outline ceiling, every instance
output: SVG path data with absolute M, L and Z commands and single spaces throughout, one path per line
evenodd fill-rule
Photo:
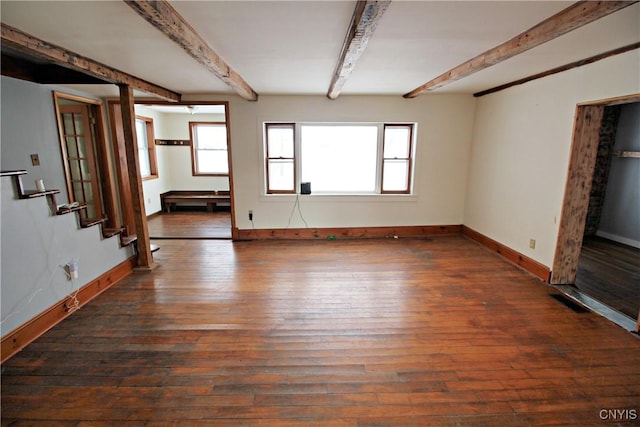
M 228 64 L 260 95 L 283 94 L 326 94 L 329 87 L 355 6 L 356 1 L 171 1 L 172 5 Z M 406 1 L 394 0 L 388 7 L 354 70 L 341 91 L 341 95 L 364 94 L 385 94 L 402 95 L 467 60 L 517 35 L 572 4 L 565 1 Z M 30 34 L 155 84 L 185 95 L 234 93 L 232 89 L 216 77 L 122 1 L 15 1 L 2 0 L 0 4 L 1 22 Z M 640 4 L 630 6 L 496 65 L 433 91 L 437 93 L 473 93 L 640 41 Z M 101 96 L 117 96 L 115 85 L 77 85 L 72 87 Z

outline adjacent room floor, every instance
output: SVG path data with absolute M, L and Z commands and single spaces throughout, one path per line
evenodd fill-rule
M 609 409 L 627 409 L 627 418 L 640 411 L 640 339 L 592 312 L 571 308 L 552 296 L 558 292 L 461 235 L 427 239 L 391 239 L 348 241 L 278 241 L 166 240 L 154 256 L 159 265 L 153 272 L 136 272 L 98 297 L 2 365 L 2 424 L 77 425 L 335 426 L 523 426 L 546 425 L 593 426 L 611 422 Z M 615 425 L 630 425 L 638 419 L 615 420 Z
M 162 213 L 149 217 L 148 222 L 149 234 L 152 239 L 231 239 L 231 221 L 229 209 L 212 212 L 193 210 L 180 210 L 169 213 Z
M 576 286 L 579 290 L 632 319 L 637 319 L 640 311 L 640 249 L 635 248 L 595 236 L 590 236 L 584 238 L 576 280 Z

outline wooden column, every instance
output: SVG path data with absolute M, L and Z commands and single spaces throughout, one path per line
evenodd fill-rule
M 138 254 L 138 268 L 151 269 L 155 267 L 150 247 L 148 227 L 145 210 L 142 182 L 139 165 L 136 135 L 133 89 L 129 85 L 123 84 L 119 84 L 122 121 L 126 151 L 127 165 L 130 186 L 131 200 L 134 216 L 134 221 L 136 229 Z
M 569 167 L 560 222 L 552 273 L 551 284 L 573 284 L 575 281 L 582 244 L 597 153 L 599 142 L 599 136 L 604 107 L 600 105 L 578 106 L 574 127 Z

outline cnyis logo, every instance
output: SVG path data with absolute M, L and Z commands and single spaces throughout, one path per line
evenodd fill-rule
M 599 413 L 600 420 L 617 421 L 630 421 L 638 419 L 638 411 L 635 409 L 601 409 Z

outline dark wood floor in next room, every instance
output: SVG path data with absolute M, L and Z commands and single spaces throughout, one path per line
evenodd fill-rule
M 166 240 L 155 257 L 160 266 L 152 272 L 136 272 L 83 307 L 2 366 L 2 425 L 106 426 L 177 425 L 236 426 L 529 426 L 542 425 L 597 426 L 610 423 L 608 408 L 624 410 L 629 418 L 640 411 L 640 339 L 591 312 L 577 313 L 550 296 L 556 291 L 463 236 L 445 236 L 427 239 L 386 239 L 362 241 L 266 241 Z M 637 425 L 637 420 L 625 419 L 613 425 Z

